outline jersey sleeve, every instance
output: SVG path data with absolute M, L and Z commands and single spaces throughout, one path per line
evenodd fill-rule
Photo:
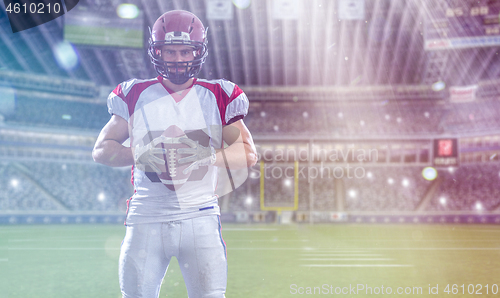
M 231 94 L 229 98 L 225 113 L 225 120 L 224 118 L 226 124 L 230 124 L 236 121 L 243 119 L 247 115 L 249 106 L 249 101 L 246 95 L 236 84 L 226 81 L 223 87 L 225 89 L 231 88 L 232 90 Z
M 128 106 L 126 102 L 126 98 L 123 92 L 122 85 L 123 84 L 119 84 L 109 95 L 107 101 L 108 112 L 112 115 L 117 115 L 121 117 L 127 121 L 129 120 L 129 113 Z

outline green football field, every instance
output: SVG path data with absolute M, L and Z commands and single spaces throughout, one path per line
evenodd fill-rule
M 294 297 L 299 296 L 380 297 L 384 296 L 427 297 L 500 297 L 500 227 L 488 225 L 260 225 L 236 225 L 224 224 L 223 235 L 228 248 L 229 275 L 226 297 Z M 23 226 L 0 226 L 0 297 L 45 297 L 49 298 L 90 297 L 121 297 L 117 277 L 119 248 L 125 229 L 122 225 L 63 225 Z M 177 262 L 173 259 L 163 284 L 160 297 L 188 297 Z

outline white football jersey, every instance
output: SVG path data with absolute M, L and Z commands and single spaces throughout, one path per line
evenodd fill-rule
M 130 146 L 133 148 L 146 145 L 167 131 L 180 131 L 190 138 L 205 146 L 211 145 L 217 149 L 222 147 L 222 127 L 246 116 L 249 104 L 246 96 L 238 86 L 226 80 L 209 80 L 195 79 L 192 87 L 178 93 L 168 89 L 162 83 L 163 78 L 160 76 L 154 79 L 144 80 L 133 79 L 120 84 L 108 95 L 108 113 L 120 116 L 129 123 Z M 217 167 L 205 166 L 193 171 L 182 180 L 177 180 L 172 173 L 159 175 L 152 171 L 143 171 L 133 168 L 134 195 L 129 202 L 126 224 L 160 222 L 186 219 L 201 216 L 220 213 L 215 192 L 217 184 Z

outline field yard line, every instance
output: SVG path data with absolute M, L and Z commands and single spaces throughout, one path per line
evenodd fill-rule
M 6 258 L 4 259 L 0 259 L 0 262 L 6 262 L 9 260 Z
M 315 253 L 348 253 L 352 252 L 357 253 L 370 253 L 370 250 L 346 250 L 342 248 L 343 249 L 321 249 L 309 248 L 305 249 L 303 248 L 304 251 L 312 251 Z
M 32 247 L 21 247 L 17 248 L 8 248 L 8 250 L 120 250 L 120 248 L 119 247 L 115 248 L 107 248 L 103 247 L 95 248 L 54 248 L 46 247 L 48 248 Z
M 462 231 L 466 231 L 483 232 L 500 232 L 500 229 L 468 229 L 460 228 L 456 228 L 452 230 L 454 231 L 458 231 L 456 230 Z
M 230 250 L 304 250 L 301 248 L 264 248 L 260 247 L 256 248 L 242 247 L 234 248 L 236 247 L 230 247 L 230 246 L 226 248 Z
M 303 257 L 323 257 L 321 256 L 327 257 L 332 256 L 330 257 L 341 256 L 383 256 L 383 254 L 302 254 Z
M 13 242 L 48 242 L 48 240 L 53 240 L 69 242 L 95 242 L 104 241 L 103 238 L 88 239 L 72 238 L 74 239 L 68 238 L 62 238 L 58 237 L 60 238 L 47 238 L 27 239 L 9 239 L 8 241 L 9 243 Z
M 470 250 L 500 250 L 500 248 L 372 248 L 370 249 L 379 251 L 384 250 L 465 250 L 463 251 Z M 306 251 L 306 249 L 302 248 L 270 248 L 256 247 L 252 248 L 246 247 L 228 247 L 229 250 L 297 250 Z M 330 252 L 334 253 L 339 251 L 334 250 L 330 250 Z M 307 249 L 307 251 L 317 251 L 314 249 Z
M 348 261 L 346 260 L 353 261 L 386 261 L 395 260 L 391 258 L 304 258 L 299 260 L 304 261 Z
M 500 248 L 456 248 L 450 247 L 452 248 L 373 248 L 371 249 L 378 250 L 500 250 Z
M 338 238 L 339 241 L 360 242 L 364 241 L 367 242 L 406 242 L 410 241 L 415 242 L 423 241 L 430 242 L 500 242 L 500 240 L 498 239 L 424 239 L 416 240 L 407 238 L 403 239 L 354 239 Z
M 223 226 L 221 230 L 222 232 L 227 231 L 276 231 L 279 229 L 273 228 L 224 228 Z
M 413 267 L 413 265 L 390 264 L 389 264 L 307 264 L 303 265 L 300 266 L 304 267 Z
M 500 250 L 500 248 L 483 248 L 479 247 L 467 248 L 458 248 L 452 247 L 448 248 L 444 247 L 438 248 L 417 248 L 413 247 L 409 248 L 404 248 L 390 247 L 392 248 L 386 247 L 379 247 L 377 248 L 370 248 L 371 250 L 375 250 L 379 251 L 384 250 Z M 331 250 L 322 250 L 326 252 L 328 252 L 326 251 L 333 253 L 340 252 L 333 249 Z M 310 249 L 310 251 L 319 252 L 319 250 Z
M 291 240 L 283 239 L 256 239 L 258 240 L 252 239 L 239 239 L 237 240 L 231 239 L 226 241 L 231 242 L 309 242 L 309 240 L 295 240 L 289 239 Z

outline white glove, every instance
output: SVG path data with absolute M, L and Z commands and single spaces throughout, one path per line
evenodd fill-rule
M 157 137 L 153 142 L 146 145 L 147 146 L 142 146 L 136 145 L 134 158 L 136 167 L 140 170 L 146 172 L 146 167 L 149 167 L 159 175 L 163 172 L 158 168 L 156 164 L 165 165 L 165 160 L 154 155 L 159 154 L 166 154 L 168 149 L 154 147 L 160 142 Z
M 178 160 L 178 163 L 181 164 L 192 162 L 189 166 L 182 171 L 185 175 L 189 172 L 197 169 L 201 166 L 206 166 L 213 165 L 216 160 L 216 152 L 214 148 L 210 146 L 206 147 L 200 145 L 198 141 L 194 141 L 188 138 L 182 138 L 178 140 L 192 148 L 181 148 L 177 149 L 177 154 L 191 154 L 191 156 L 185 157 Z

